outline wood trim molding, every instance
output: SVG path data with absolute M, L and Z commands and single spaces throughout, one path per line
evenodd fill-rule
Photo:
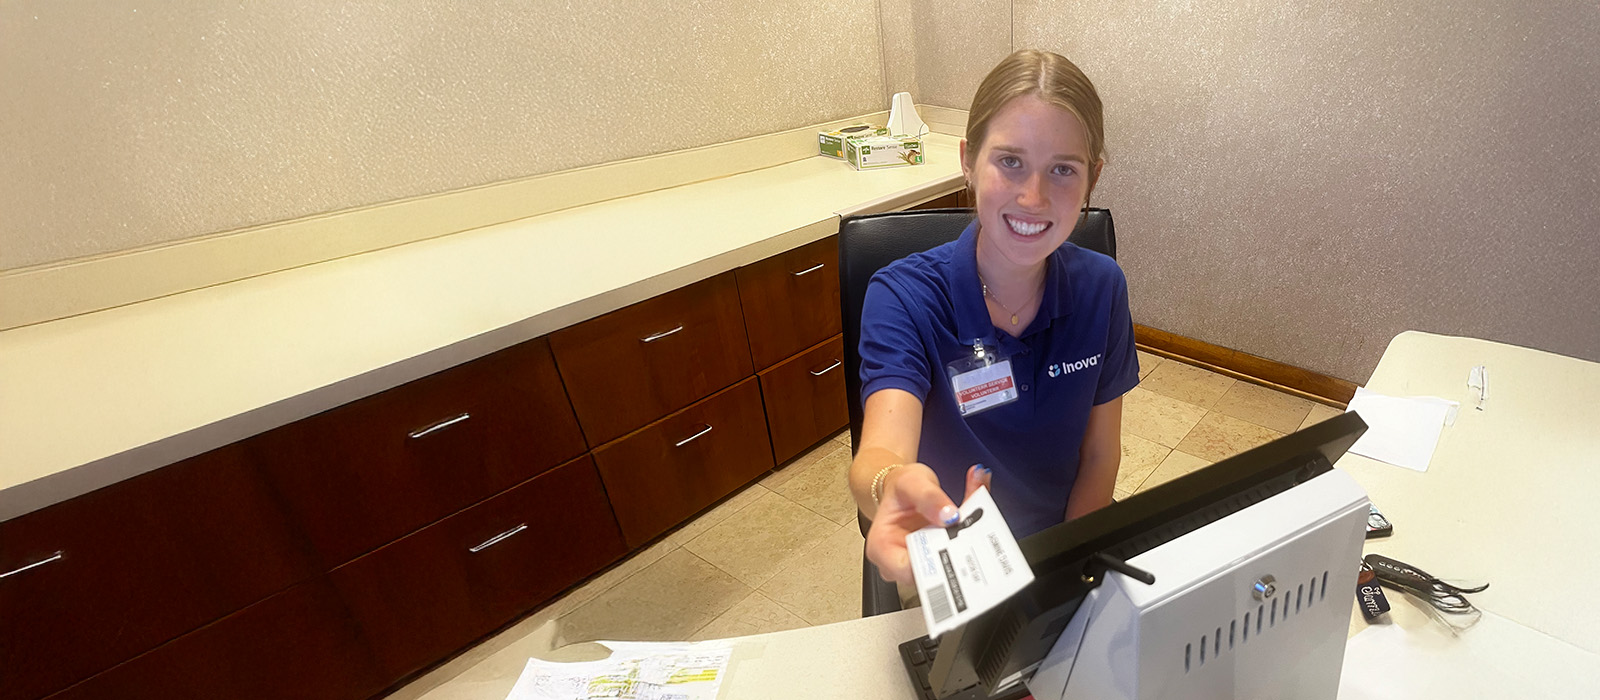
M 1341 409 L 1353 398 L 1357 385 L 1351 382 L 1213 344 L 1141 325 L 1135 324 L 1135 342 L 1141 349 L 1163 357 L 1174 359 Z

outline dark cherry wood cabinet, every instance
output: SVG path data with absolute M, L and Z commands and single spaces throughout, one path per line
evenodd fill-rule
M 592 446 L 607 442 L 753 374 L 734 273 L 728 272 L 553 333 L 550 342 L 583 431 Z
M 324 572 L 497 493 L 587 451 L 547 343 L 542 337 L 275 430 L 250 441 L 251 452 L 288 511 L 306 533 Z
M 138 699 L 185 700 L 279 700 L 286 698 L 313 700 L 348 700 L 371 697 L 392 682 L 373 663 L 367 646 L 337 591 L 325 577 L 318 577 L 246 608 L 52 696 L 49 700 L 121 700 Z
M 333 571 L 329 577 L 349 606 L 384 678 L 397 679 L 418 671 L 502 625 L 619 558 L 627 551 L 592 459 L 587 454 Z
M 128 698 L 369 698 L 500 628 L 835 432 L 846 423 L 836 240 L 832 237 L 711 278 L 217 450 L 0 524 L 0 574 L 0 619 L 0 700 Z
M 841 333 L 837 236 L 826 238 L 739 269 L 737 277 L 752 359 L 756 368 L 769 367 L 809 347 Z
M 751 378 L 595 451 L 594 455 L 612 505 L 629 547 L 638 547 L 775 466 L 772 460 L 757 380 Z
M 830 436 L 848 423 L 844 377 L 842 336 L 836 336 L 759 373 L 774 461 L 781 463 L 793 458 L 806 448 Z
M 290 522 L 257 474 L 244 460 L 242 445 L 232 445 L 0 524 L 0 573 L 37 565 L 0 579 L 0 699 L 35 698 L 60 689 L 319 573 Z

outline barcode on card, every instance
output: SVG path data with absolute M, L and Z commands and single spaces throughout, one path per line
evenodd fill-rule
M 953 613 L 946 586 L 940 585 L 928 589 L 928 604 L 935 623 L 939 623 L 951 617 Z

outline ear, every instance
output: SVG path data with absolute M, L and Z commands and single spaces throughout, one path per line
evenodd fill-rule
M 1095 162 L 1092 170 L 1089 188 L 1084 201 L 1084 208 L 1088 208 L 1094 190 L 1098 183 L 1105 162 L 1103 158 Z
M 959 158 L 964 180 L 968 183 L 969 187 L 972 179 L 972 168 L 968 156 L 968 143 L 966 139 L 962 139 L 959 144 Z

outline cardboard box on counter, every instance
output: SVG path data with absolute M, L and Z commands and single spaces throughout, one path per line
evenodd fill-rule
M 922 138 L 917 136 L 904 136 L 874 135 L 870 136 L 847 138 L 845 145 L 847 161 L 858 170 L 862 170 L 914 165 L 921 165 L 924 161 L 924 150 Z
M 888 135 L 888 129 L 864 124 L 857 124 L 830 131 L 819 132 L 819 151 L 821 155 L 843 160 L 846 158 L 845 151 L 845 142 L 848 138 L 877 135 Z

